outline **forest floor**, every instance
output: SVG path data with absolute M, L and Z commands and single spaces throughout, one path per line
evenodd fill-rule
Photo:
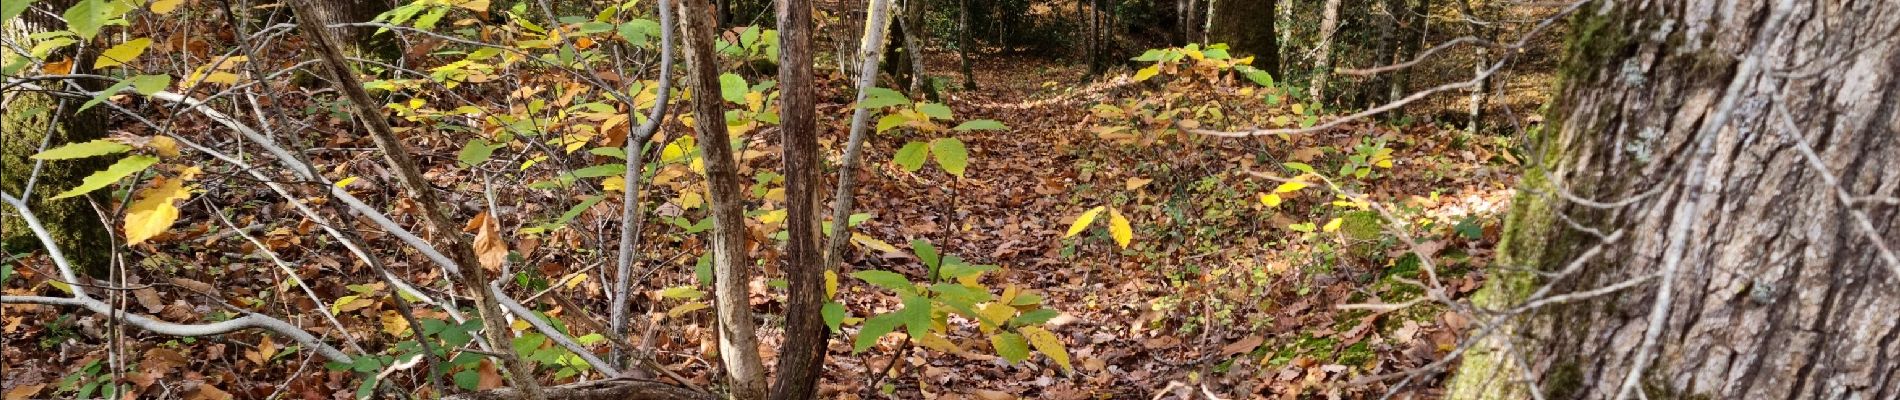
M 888 337 L 875 349 L 854 355 L 849 336 L 834 335 L 822 397 L 968 398 L 1003 399 L 1197 398 L 1202 392 L 1223 398 L 1375 397 L 1388 391 L 1432 397 L 1442 385 L 1442 370 L 1394 376 L 1438 360 L 1455 347 L 1471 317 L 1428 305 L 1392 311 L 1344 310 L 1342 304 L 1404 301 L 1418 295 L 1421 256 L 1431 259 L 1451 296 L 1463 297 L 1479 288 L 1515 184 L 1515 135 L 1469 134 L 1449 124 L 1411 121 L 1400 127 L 1372 120 L 1293 138 L 1220 139 L 1180 133 L 1133 142 L 1107 138 L 1097 106 L 1152 95 L 1125 72 L 1084 85 L 1084 67 L 1021 54 L 978 58 L 975 79 L 982 90 L 960 90 L 952 73 L 944 101 L 962 117 L 1001 120 L 1009 131 L 958 133 L 969 147 L 971 163 L 964 179 L 933 169 L 907 173 L 889 163 L 900 143 L 880 139 L 868 147 L 858 209 L 876 215 L 856 229 L 888 244 L 927 239 L 947 254 L 1002 267 L 990 284 L 1044 295 L 1047 306 L 1063 312 L 1048 325 L 1065 342 L 1075 370 L 1067 373 L 1045 357 L 1014 365 L 994 356 L 972 323 L 953 328 L 952 341 L 966 351 L 899 350 L 905 343 Z M 255 333 L 184 341 L 127 331 L 140 378 L 208 383 L 243 398 L 265 397 L 285 383 L 296 397 L 327 398 L 352 392 L 342 372 L 317 373 L 307 354 L 291 356 Z M 97 376 L 107 346 L 96 315 L 44 306 L 7 307 L 3 318 L 6 399 L 54 396 L 77 376 Z M 1285 193 L 1287 206 L 1262 203 L 1279 183 L 1252 174 L 1286 162 L 1308 163 L 1327 174 L 1378 148 L 1390 149 L 1390 163 L 1346 184 L 1404 217 L 1413 246 L 1390 234 L 1351 235 L 1336 222 L 1365 210 L 1337 205 L 1326 192 Z M 215 281 L 227 296 L 285 290 L 271 268 L 201 215 L 185 218 L 203 227 L 175 235 L 162 249 L 191 248 L 165 262 L 189 264 L 168 287 L 192 289 Z M 657 343 L 663 362 L 704 387 L 721 379 L 710 356 L 710 312 L 666 320 Z M 1077 216 L 1096 206 L 1112 207 L 1133 222 L 1133 244 L 1120 248 L 1099 228 L 1065 238 Z M 284 253 L 321 245 L 294 241 L 308 226 L 259 218 L 246 220 Z M 168 300 L 140 292 L 132 302 L 168 319 L 202 319 L 209 309 L 179 309 L 191 296 L 167 292 Z M 924 267 L 906 253 L 889 252 L 853 260 L 851 270 L 882 269 L 922 277 Z M 774 254 L 763 249 L 766 270 L 756 285 L 755 311 L 775 316 L 784 292 L 772 287 Z M 849 285 L 843 297 L 851 310 L 891 310 L 898 301 L 863 285 Z M 544 308 L 605 309 L 592 282 L 575 294 L 546 296 Z M 691 257 L 672 258 L 681 268 L 662 268 L 643 289 L 655 290 L 693 280 Z M 458 142 L 418 142 L 425 160 L 453 160 Z M 847 106 L 826 100 L 819 108 L 824 126 L 843 127 Z M 307 271 L 356 272 L 332 256 L 311 256 Z M 782 338 L 776 318 L 768 317 L 761 331 L 764 348 L 775 349 Z M 619 214 L 612 200 L 580 217 L 596 225 Z M 749 168 L 777 168 L 776 156 L 744 157 Z M 26 260 L 21 274 L 44 281 L 46 265 Z M 955 72 L 954 57 L 936 53 L 931 70 Z M 890 379 L 871 377 L 900 353 L 903 358 Z M 377 330 L 375 312 L 344 318 Z M 825 93 L 835 100 L 848 93 L 834 76 Z M 833 129 L 826 148 L 842 148 L 843 129 Z M 340 282 L 320 288 L 325 295 L 348 294 Z M 492 366 L 483 367 L 482 387 L 495 385 Z M 165 282 L 168 276 L 155 272 L 132 281 Z M 675 243 L 690 252 L 701 244 L 689 237 Z M 440 174 L 443 187 L 457 187 L 455 174 Z M 318 121 L 347 132 L 347 121 Z M 412 272 L 422 282 L 440 277 L 428 272 Z M 333 147 L 369 147 L 339 139 Z M 8 293 L 26 293 L 25 286 L 7 286 Z
M 1431 397 L 1441 385 L 1439 372 L 1423 371 L 1407 385 L 1392 385 L 1408 376 L 1390 375 L 1376 383 L 1367 377 L 1400 373 L 1437 361 L 1456 346 L 1470 317 L 1430 306 L 1389 312 L 1344 311 L 1338 305 L 1403 300 L 1414 294 L 1404 280 L 1418 277 L 1416 262 L 1403 261 L 1404 248 L 1388 236 L 1366 240 L 1325 233 L 1318 239 L 1285 227 L 1325 211 L 1275 212 L 1256 199 L 1278 183 L 1247 174 L 1253 158 L 1307 161 L 1325 170 L 1349 157 L 1353 148 L 1377 139 L 1390 142 L 1397 165 L 1360 188 L 1379 201 L 1405 205 L 1408 214 L 1429 227 L 1415 231 L 1440 261 L 1440 273 L 1458 298 L 1476 290 L 1483 278 L 1475 267 L 1488 263 L 1515 185 L 1511 137 L 1471 136 L 1452 126 L 1410 121 L 1405 127 L 1363 122 L 1295 141 L 1175 136 L 1188 146 L 1128 145 L 1101 138 L 1090 106 L 1138 96 L 1128 72 L 1084 85 L 1086 68 L 1072 62 L 1017 55 L 978 59 L 973 72 L 980 90 L 951 89 L 946 100 L 963 117 L 1001 119 L 1012 130 L 964 137 L 973 158 L 968 180 L 937 173 L 907 174 L 888 167 L 860 192 L 865 207 L 881 215 L 860 229 L 893 243 L 919 238 L 933 240 L 945 253 L 1004 267 L 1003 281 L 1042 293 L 1064 316 L 1051 323 L 1067 341 L 1077 369 L 1068 375 L 1049 362 L 1010 365 L 982 354 L 910 355 L 897 383 L 899 398 L 1171 398 L 1201 398 L 1201 392 L 1227 398 L 1376 397 L 1388 390 Z M 1134 220 L 1135 243 L 1124 251 L 1102 235 L 1063 239 L 1076 215 L 1105 203 Z M 862 392 L 868 363 L 887 366 L 889 354 L 850 358 L 848 344 L 837 342 L 827 388 L 845 399 Z M 946 87 L 959 88 L 954 54 L 935 54 L 930 64 Z M 1541 90 L 1518 91 L 1500 107 L 1537 107 Z M 888 159 L 897 145 L 874 146 L 866 159 Z M 913 262 L 879 260 L 918 276 L 923 270 Z

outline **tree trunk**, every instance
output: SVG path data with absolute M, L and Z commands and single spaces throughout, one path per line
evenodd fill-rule
M 1326 99 L 1326 88 L 1333 68 L 1332 57 L 1332 52 L 1334 37 L 1338 27 L 1340 6 L 1341 0 L 1327 0 L 1324 5 L 1320 30 L 1321 36 L 1315 58 L 1315 68 L 1309 89 L 1311 100 L 1315 103 L 1323 104 Z
M 1484 77 L 1472 90 L 1468 105 L 1468 119 L 1466 129 L 1468 134 L 1476 134 L 1480 130 L 1483 117 L 1483 112 L 1490 87 L 1490 78 Z M 1459 0 L 1459 11 L 1469 22 L 1471 33 L 1474 37 L 1485 40 L 1490 40 L 1490 30 L 1479 22 L 1479 17 L 1471 6 L 1470 0 Z M 1491 63 L 1490 56 L 1490 48 L 1486 46 L 1477 46 L 1475 50 L 1474 70 L 1479 73 Z
M 705 162 L 708 198 L 714 225 L 712 246 L 719 333 L 720 358 L 729 376 L 731 397 L 742 400 L 764 399 L 767 388 L 757 342 L 755 324 L 749 302 L 750 260 L 748 255 L 741 185 L 732 152 L 732 141 L 727 131 L 714 44 L 714 11 L 706 0 L 686 0 L 678 14 L 682 25 L 693 97 L 693 106 L 698 147 Z
M 777 366 L 777 379 L 771 399 L 814 399 L 823 367 L 829 336 L 821 311 L 825 301 L 824 272 L 828 267 L 821 252 L 819 196 L 824 185 L 818 141 L 815 105 L 816 89 L 812 70 L 813 58 L 811 43 L 813 24 L 809 0 L 779 0 L 778 16 L 781 46 L 779 66 L 781 131 L 787 208 L 786 228 L 788 232 L 786 279 L 788 283 L 785 335 Z
M 23 196 L 35 162 L 27 157 L 39 152 L 44 142 L 48 148 L 105 138 L 106 107 L 101 106 L 76 112 L 81 102 L 62 100 L 43 94 L 14 90 L 0 94 L 0 162 L 0 191 Z M 75 268 L 90 276 L 105 278 L 109 272 L 111 235 L 90 203 L 84 198 L 49 200 L 56 194 L 78 185 L 84 177 L 107 167 L 113 161 L 107 157 L 45 162 L 29 196 L 22 198 L 42 221 Z M 0 22 L 8 40 L 26 48 L 35 46 L 29 35 L 65 29 L 67 25 L 49 15 L 62 15 L 76 0 L 48 0 L 39 2 L 19 18 Z M 16 214 L 9 211 L 0 213 L 0 249 L 12 254 L 42 248 L 40 243 Z M 69 48 L 49 56 L 47 61 L 72 60 L 72 73 L 89 74 L 98 49 L 105 44 L 103 39 L 86 44 L 79 52 Z M 11 64 L 19 55 L 9 50 L 0 53 L 0 65 Z M 90 90 L 103 90 L 103 85 L 94 80 L 80 80 L 78 84 Z
M 1231 50 L 1241 56 L 1251 55 L 1257 57 L 1254 65 L 1276 77 L 1280 75 L 1278 46 L 1275 25 L 1277 0 L 1215 0 L 1212 4 L 1209 38 L 1212 42 L 1229 44 Z
M 331 32 L 346 52 L 363 57 L 387 61 L 395 59 L 399 55 L 397 43 L 391 33 L 372 35 L 374 30 L 363 28 L 331 28 Z M 322 15 L 325 20 L 334 23 L 353 23 L 370 21 L 378 15 L 391 9 L 389 0 L 330 0 L 315 3 L 316 11 Z
M 928 5 L 926 0 L 906 0 L 901 26 L 903 34 L 903 44 L 910 68 L 910 78 L 907 83 L 909 96 L 918 97 L 921 93 L 927 98 L 936 99 L 934 93 L 928 93 L 928 76 L 926 70 L 923 50 L 925 29 L 925 18 Z
M 1393 12 L 1399 16 L 1395 19 L 1400 22 L 1397 48 L 1392 58 L 1386 61 L 1388 65 L 1406 62 L 1416 57 L 1429 33 L 1427 29 L 1430 0 L 1417 0 L 1408 8 L 1405 0 L 1394 0 L 1388 3 Z M 1394 100 L 1402 98 L 1410 92 L 1409 81 L 1412 68 L 1405 68 L 1391 72 L 1387 100 Z M 1403 116 L 1403 108 L 1394 110 L 1387 117 L 1395 120 Z M 1476 65 L 1488 65 L 1483 62 Z
M 972 44 L 969 31 L 970 26 L 969 19 L 970 10 L 968 0 L 958 0 L 959 11 L 957 44 L 959 55 L 961 73 L 964 81 L 963 85 L 965 89 L 974 90 L 978 88 L 973 76 L 973 71 L 970 58 L 970 53 Z
M 1493 309 L 1524 303 L 1540 285 L 1551 284 L 1550 293 L 1574 293 L 1634 281 L 1633 287 L 1588 300 L 1535 308 L 1509 320 L 1468 354 L 1450 388 L 1450 398 L 1519 399 L 1535 389 L 1554 399 L 1665 398 L 1673 399 L 1756 398 L 1889 399 L 1900 397 L 1900 277 L 1890 251 L 1900 240 L 1900 130 L 1900 45 L 1890 40 L 1900 28 L 1900 4 L 1881 0 L 1848 0 L 1820 3 L 1785 0 L 1653 0 L 1589 3 L 1576 13 L 1550 124 L 1531 145 L 1533 157 L 1506 225 L 1498 264 L 1520 267 L 1496 272 L 1473 301 Z M 1621 240 L 1604 240 L 1584 227 Z

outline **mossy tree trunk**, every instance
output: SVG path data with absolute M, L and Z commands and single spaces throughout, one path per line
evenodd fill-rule
M 1277 0 L 1215 0 L 1210 5 L 1214 9 L 1209 13 L 1212 19 L 1208 34 L 1210 42 L 1225 43 L 1239 56 L 1256 56 L 1255 66 L 1268 72 L 1276 77 L 1280 76 L 1278 38 L 1275 26 Z
M 1522 399 L 1533 389 L 1552 399 L 1636 398 L 1635 389 L 1650 399 L 1775 398 L 1886 399 L 1900 397 L 1900 279 L 1881 248 L 1900 247 L 1900 208 L 1886 201 L 1900 196 L 1900 45 L 1889 40 L 1900 27 L 1900 5 L 1887 0 L 1851 0 L 1817 3 L 1782 0 L 1653 0 L 1587 3 L 1574 16 L 1559 94 L 1549 112 L 1552 124 L 1534 139 L 1532 162 L 1508 220 L 1498 262 L 1502 267 L 1475 301 L 1494 310 L 1522 304 L 1532 291 L 1549 283 L 1553 294 L 1577 293 L 1629 282 L 1635 285 L 1605 296 L 1542 307 L 1509 320 L 1468 354 L 1450 387 L 1450 399 Z M 1559 272 L 1574 264 L 1577 272 L 1555 278 L 1524 271 Z
M 13 90 L 0 95 L 0 190 L 16 195 L 24 193 L 35 163 L 28 158 L 50 139 L 49 147 L 105 138 L 106 109 L 99 106 L 77 113 L 80 102 L 59 100 L 42 94 Z M 110 200 L 100 195 L 50 200 L 55 194 L 78 185 L 82 178 L 106 167 L 110 160 L 97 157 L 91 159 L 67 160 L 44 163 L 34 184 L 31 196 L 24 199 L 77 269 L 95 277 L 105 277 L 109 269 L 111 236 L 88 198 L 98 199 L 104 204 Z M 32 9 L 14 21 L 4 21 L 7 38 L 28 48 L 33 46 L 28 35 L 65 29 L 64 23 L 48 15 L 60 15 L 77 0 L 45 0 L 34 4 Z M 0 207 L 0 242 L 8 253 L 35 251 L 42 245 L 10 207 Z M 48 56 L 53 60 L 72 59 L 73 73 L 88 74 L 96 51 L 106 40 L 101 38 L 75 52 L 70 49 Z M 102 90 L 100 82 L 88 80 L 78 83 L 91 90 Z M 10 63 L 19 54 L 6 50 L 0 64 Z

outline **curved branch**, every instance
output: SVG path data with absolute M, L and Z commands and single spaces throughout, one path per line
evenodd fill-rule
M 90 311 L 108 316 L 124 324 L 160 334 L 172 336 L 193 337 L 216 335 L 254 328 L 288 337 L 296 342 L 312 349 L 322 356 L 336 362 L 349 363 L 354 359 L 342 351 L 322 341 L 315 336 L 285 321 L 262 314 L 246 312 L 245 316 L 220 322 L 204 324 L 181 324 L 164 321 L 132 313 L 116 312 L 108 305 L 95 299 L 78 297 L 68 298 L 36 296 L 0 296 L 0 303 L 11 304 L 34 304 L 83 307 Z

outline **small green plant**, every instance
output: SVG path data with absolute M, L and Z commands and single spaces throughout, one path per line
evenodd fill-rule
M 834 332 L 849 324 L 862 324 L 853 345 L 854 351 L 861 352 L 872 347 L 883 337 L 901 331 L 911 341 L 933 350 L 957 353 L 965 350 L 950 340 L 949 315 L 956 315 L 976 322 L 997 355 L 1013 363 L 1028 360 L 1032 349 L 1045 355 L 1065 370 L 1073 370 L 1065 345 L 1057 335 L 1043 326 L 1061 312 L 1044 307 L 1042 295 L 1024 291 L 1011 284 L 995 295 L 992 288 L 982 283 L 982 274 L 999 269 L 994 265 L 973 265 L 954 255 L 939 255 L 936 248 L 927 241 L 910 242 L 914 252 L 928 269 L 927 277 L 921 282 L 914 282 L 902 274 L 878 270 L 859 271 L 850 275 L 871 285 L 895 292 L 903 305 L 902 309 L 864 319 L 851 317 L 841 303 L 832 300 L 823 307 L 824 319 Z M 836 296 L 837 275 L 827 272 L 827 296 Z

